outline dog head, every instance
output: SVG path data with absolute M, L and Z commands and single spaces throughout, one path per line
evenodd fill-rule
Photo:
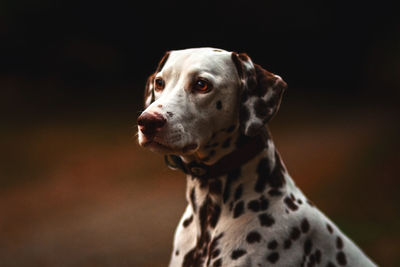
M 167 52 L 161 60 L 155 72 L 148 79 L 145 91 L 145 109 L 138 118 L 139 138 L 139 144 L 163 153 L 190 154 L 209 144 L 210 140 L 220 131 L 231 134 L 239 129 L 247 136 L 253 136 L 257 135 L 278 110 L 282 95 L 286 85 L 280 77 L 265 70 L 258 65 L 253 63 L 247 55 L 211 48 L 196 48 L 183 50 Z

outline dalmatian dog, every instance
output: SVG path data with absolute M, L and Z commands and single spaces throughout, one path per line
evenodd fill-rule
M 360 266 L 376 266 L 347 236 L 310 201 L 294 183 L 281 159 L 266 125 L 278 110 L 286 84 L 279 76 L 271 73 L 254 63 L 248 55 L 211 48 L 195 48 L 167 52 L 152 75 L 148 79 L 145 91 L 145 109 L 138 118 L 138 139 L 140 145 L 165 155 L 166 162 L 169 167 L 183 171 L 186 175 L 187 183 L 186 197 L 188 204 L 175 233 L 172 255 L 169 266 L 195 267 L 200 266 Z

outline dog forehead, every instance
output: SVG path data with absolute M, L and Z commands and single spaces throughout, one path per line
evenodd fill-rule
M 206 47 L 208 48 L 195 48 L 180 50 L 175 50 L 171 51 L 168 60 L 165 65 L 165 69 L 170 68 L 177 68 L 181 71 L 187 70 L 190 68 L 197 68 L 203 70 L 207 70 L 214 71 L 232 65 L 231 52 L 226 51 L 221 49 Z

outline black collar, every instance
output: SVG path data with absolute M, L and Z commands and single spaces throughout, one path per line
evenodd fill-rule
M 203 179 L 209 179 L 218 177 L 226 174 L 233 170 L 238 168 L 243 165 L 249 161 L 261 152 L 265 147 L 265 140 L 260 134 L 259 136 L 252 138 L 247 142 L 229 154 L 223 157 L 214 164 L 212 165 L 207 165 L 203 163 L 193 162 L 187 164 L 183 162 L 179 156 L 175 155 L 164 155 L 165 162 L 170 168 L 174 169 L 178 169 L 182 171 L 187 174 Z

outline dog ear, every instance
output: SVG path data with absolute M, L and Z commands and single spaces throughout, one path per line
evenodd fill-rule
M 168 59 L 170 53 L 168 50 L 161 59 L 157 66 L 156 70 L 153 74 L 148 77 L 145 88 L 144 97 L 144 108 L 147 108 L 151 103 L 155 101 L 154 88 L 154 79 L 157 73 L 160 72 Z
M 280 105 L 283 93 L 287 87 L 287 84 L 282 80 L 280 76 L 274 74 L 253 63 L 249 56 L 244 53 L 238 54 L 234 52 L 232 54 L 232 59 L 237 69 L 242 85 L 242 87 L 239 119 L 241 128 L 244 134 L 248 136 L 255 136 L 261 132 L 265 124 L 271 120 L 278 110 Z
M 148 77 L 145 88 L 144 97 L 144 106 L 145 110 L 155 99 L 154 92 L 154 81 L 155 73 L 154 73 Z

